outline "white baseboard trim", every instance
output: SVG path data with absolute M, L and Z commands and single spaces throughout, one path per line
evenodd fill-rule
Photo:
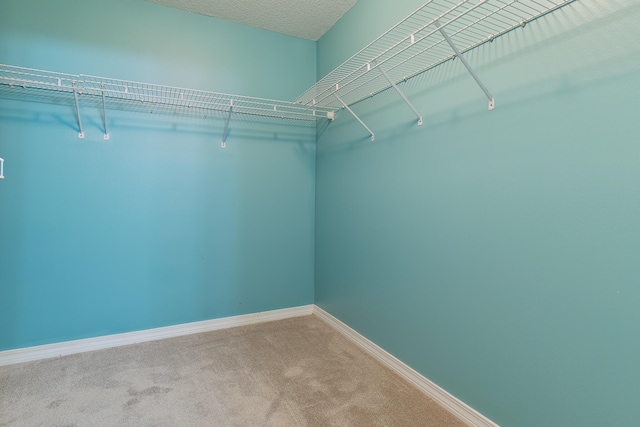
M 50 344 L 4 351 L 0 351 L 0 366 L 63 356 L 73 354 L 145 342 L 186 335 L 223 329 L 291 318 L 312 315 L 314 309 L 313 305 L 302 306 L 209 320 L 145 330 Z
M 422 375 L 327 312 L 315 305 L 302 306 L 203 321 L 132 332 L 10 350 L 0 352 L 0 366 L 50 358 L 174 337 L 266 322 L 310 315 L 316 316 L 410 383 L 468 425 L 476 427 L 499 427 L 499 426 Z
M 314 306 L 313 314 L 357 345 L 384 365 L 395 372 L 469 426 L 478 427 L 499 427 L 498 425 L 449 393 L 392 355 L 345 324 L 318 306 Z

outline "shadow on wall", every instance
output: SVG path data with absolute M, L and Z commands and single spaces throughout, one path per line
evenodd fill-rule
M 137 330 L 310 303 L 311 281 L 299 286 L 312 265 L 310 254 L 313 188 L 314 128 L 233 120 L 226 150 L 219 147 L 224 120 L 110 111 L 109 119 L 110 141 L 103 140 L 103 124 L 100 111 L 87 109 L 82 112 L 86 139 L 78 139 L 74 107 L 20 102 L 2 99 L 0 103 L 0 151 L 8 160 L 1 192 L 0 233 L 1 309 L 0 350 Z M 272 257 L 277 273 L 251 268 Z M 286 241 L 292 233 L 297 243 L 289 249 L 271 243 Z M 289 269 L 288 264 L 304 265 L 303 270 Z
M 107 124 L 110 134 L 117 138 L 118 129 L 126 130 L 167 132 L 186 135 L 210 137 L 213 145 L 219 145 L 222 139 L 226 118 L 219 115 L 206 118 L 190 117 L 178 114 L 150 113 L 136 113 L 107 110 L 108 119 Z M 270 141 L 288 142 L 298 144 L 305 154 L 309 154 L 308 148 L 304 148 L 306 144 L 315 142 L 315 135 L 308 130 L 313 128 L 313 124 L 299 123 L 283 121 L 278 124 L 277 120 L 265 121 L 244 116 L 240 117 L 232 116 L 227 136 L 230 143 L 235 137 L 239 140 Z M 79 129 L 74 106 L 64 106 L 64 110 L 57 109 L 53 111 L 36 111 L 28 106 L 34 104 L 21 102 L 20 96 L 12 96 L 17 102 L 4 108 L 0 104 L 0 120 L 28 124 L 48 126 L 54 124 L 63 126 L 77 135 Z M 94 136 L 104 135 L 104 121 L 97 110 L 89 111 L 81 111 L 83 128 L 89 137 L 89 133 Z

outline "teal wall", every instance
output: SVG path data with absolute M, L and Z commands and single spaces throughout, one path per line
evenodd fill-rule
M 5 180 L 0 181 L 0 350 L 10 349 L 308 304 L 313 303 L 313 264 L 315 128 L 232 119 L 226 149 L 219 148 L 224 120 L 108 111 L 111 141 L 103 141 L 101 114 L 88 106 L 82 109 L 86 139 L 79 140 L 73 107 L 0 99 L 0 157 L 5 159 Z M 316 81 L 316 43 L 171 9 L 140 0 L 93 0 L 71 1 L 1 0 L 0 5 L 0 63 L 65 72 L 89 74 L 276 99 L 292 99 Z
M 633 426 L 640 420 L 638 397 L 640 346 L 640 103 L 640 3 L 634 0 L 605 1 L 581 0 L 470 53 L 467 58 L 496 97 L 496 110 L 488 112 L 486 98 L 458 61 L 452 61 L 402 86 L 426 120 L 419 128 L 412 113 L 393 92 L 385 93 L 352 107 L 377 135 L 372 144 L 366 131 L 344 111 L 318 135 L 316 174 L 316 263 L 315 302 L 501 426 Z M 318 73 L 321 77 L 420 5 L 418 1 L 396 2 L 369 0 L 359 2 L 318 44 Z
M 640 157 L 637 95 L 640 91 L 640 6 L 635 0 L 582 0 L 472 52 L 468 58 L 496 96 L 497 110 L 488 113 L 485 98 L 456 60 L 402 86 L 426 119 L 422 128 L 394 93 L 385 93 L 353 107 L 376 132 L 376 143 L 344 112 L 327 128 L 316 129 L 233 119 L 227 149 L 218 147 L 224 121 L 108 111 L 112 140 L 103 142 L 100 112 L 83 108 L 86 138 L 79 141 L 72 108 L 0 99 L 0 157 L 5 158 L 5 180 L 0 182 L 0 350 L 9 349 L 313 303 L 315 254 L 315 302 L 502 426 L 632 426 L 640 417 L 636 402 L 640 354 L 637 327 L 640 322 Z M 382 32 L 418 7 L 422 1 L 389 2 L 376 0 L 360 1 L 318 44 L 170 9 L 140 0 L 85 1 L 0 0 L 0 63 L 290 100 Z

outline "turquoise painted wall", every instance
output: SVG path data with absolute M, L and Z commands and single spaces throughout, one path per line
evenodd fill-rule
M 232 119 L 227 149 L 219 148 L 224 123 L 221 117 L 207 119 L 108 111 L 111 141 L 103 141 L 100 112 L 88 107 L 82 109 L 86 139 L 78 140 L 74 109 L 65 105 L 48 105 L 0 99 L 0 157 L 5 159 L 5 178 L 0 184 L 0 350 L 10 349 L 308 304 L 313 303 L 313 264 L 315 128 Z M 90 74 L 214 91 L 290 100 L 316 81 L 316 43 L 179 11 L 140 0 L 81 1 L 3 0 L 0 4 L 0 63 L 72 73 Z
M 601 1 L 581 0 L 469 54 L 468 59 L 495 95 L 497 108 L 489 113 L 485 97 L 458 61 L 452 61 L 402 86 L 426 120 L 419 128 L 412 113 L 391 91 L 352 107 L 377 135 L 373 144 L 364 129 L 344 112 L 317 137 L 315 302 L 501 426 L 635 426 L 640 418 L 637 400 L 640 377 L 640 131 L 640 28 L 640 3 L 632 0 Z M 318 75 L 322 76 L 413 10 L 421 3 L 369 0 L 358 3 L 318 44 Z

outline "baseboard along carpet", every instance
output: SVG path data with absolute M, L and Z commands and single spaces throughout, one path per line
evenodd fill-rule
M 145 426 L 459 426 L 466 425 L 314 315 L 189 335 L 17 364 L 0 366 L 0 426 L 56 425 Z

